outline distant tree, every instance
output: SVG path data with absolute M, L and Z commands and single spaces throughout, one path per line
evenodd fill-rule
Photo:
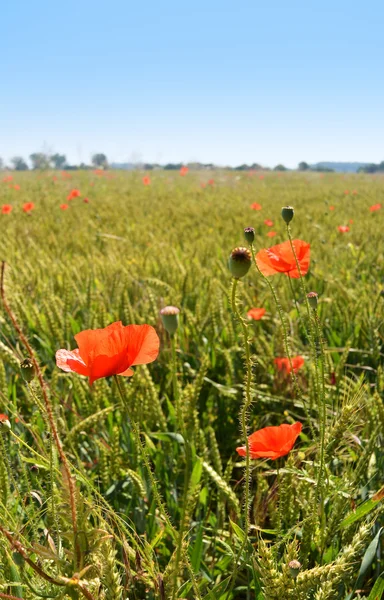
M 63 169 L 67 162 L 66 157 L 65 155 L 61 155 L 57 153 L 50 157 L 50 159 L 53 164 L 54 168 L 59 170 Z
M 16 156 L 11 159 L 11 162 L 13 166 L 14 170 L 19 171 L 23 171 L 28 170 L 29 167 L 22 157 Z
M 34 153 L 30 155 L 30 159 L 32 163 L 32 168 L 36 170 L 41 170 L 48 169 L 50 166 L 50 160 L 48 155 L 44 153 L 38 152 L 40 153 Z
M 97 153 L 92 156 L 92 163 L 95 167 L 100 168 L 107 168 L 108 166 L 108 161 L 106 155 L 102 153 Z
M 175 164 L 173 163 L 169 163 L 164 166 L 164 170 L 180 170 L 183 165 L 182 163 L 177 163 Z
M 283 165 L 281 164 L 277 164 L 279 165 L 275 166 L 273 170 L 276 171 L 287 171 L 288 169 Z
M 298 170 L 301 171 L 306 171 L 310 169 L 310 168 L 309 164 L 303 161 L 298 164 Z

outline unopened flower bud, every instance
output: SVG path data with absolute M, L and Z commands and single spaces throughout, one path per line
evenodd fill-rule
M 244 236 L 246 241 L 250 244 L 251 244 L 254 242 L 255 236 L 255 229 L 252 227 L 248 227 L 244 229 Z
M 290 206 L 285 206 L 287 207 L 283 207 L 281 211 L 281 215 L 286 224 L 289 224 L 292 220 L 294 216 L 294 208 Z
M 313 310 L 316 310 L 318 305 L 318 294 L 315 292 L 309 292 L 307 295 L 308 302 L 310 306 Z
M 28 383 L 32 381 L 35 375 L 35 371 L 33 363 L 30 358 L 27 358 L 22 361 L 20 365 L 23 378 Z
M 177 307 L 173 306 L 165 306 L 160 312 L 161 319 L 164 327 L 169 334 L 172 335 L 175 333 L 178 327 L 178 316 L 180 311 Z
M 4 427 L 11 429 L 11 425 L 8 416 L 4 414 L 0 414 L 0 429 Z
M 288 563 L 289 570 L 291 575 L 294 579 L 296 579 L 298 575 L 302 565 L 301 564 L 298 560 L 293 560 Z
M 229 269 L 231 273 L 234 278 L 238 279 L 246 275 L 251 265 L 252 261 L 252 257 L 251 253 L 247 248 L 243 247 L 237 247 L 231 252 L 228 263 Z

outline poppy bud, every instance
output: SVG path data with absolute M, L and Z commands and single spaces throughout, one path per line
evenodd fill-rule
M 281 211 L 281 215 L 286 224 L 289 224 L 292 220 L 294 216 L 294 208 L 290 206 L 285 206 L 287 207 L 283 207 Z
M 254 242 L 255 236 L 255 229 L 252 227 L 248 227 L 244 229 L 244 236 L 246 241 L 250 244 L 251 244 Z
M 20 365 L 23 378 L 28 383 L 32 381 L 35 375 L 35 371 L 34 366 L 31 360 L 32 359 L 27 358 L 22 361 Z
M 289 570 L 291 575 L 294 579 L 296 579 L 298 575 L 302 565 L 301 564 L 298 560 L 293 560 L 288 563 Z
M 161 319 L 164 327 L 169 334 L 172 335 L 175 333 L 178 327 L 178 316 L 180 311 L 177 307 L 173 306 L 165 306 L 160 312 Z
M 307 294 L 308 303 L 313 310 L 316 310 L 318 305 L 318 294 L 315 292 L 311 292 Z
M 0 414 L 0 430 L 3 426 L 9 428 L 7 429 L 11 429 L 11 425 L 8 416 L 4 414 Z
M 246 275 L 251 265 L 252 261 L 252 257 L 251 253 L 247 248 L 243 247 L 237 247 L 231 252 L 228 263 L 229 269 L 231 273 L 234 278 L 238 279 Z

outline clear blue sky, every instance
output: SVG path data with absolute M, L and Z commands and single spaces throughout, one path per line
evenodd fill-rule
M 194 0 L 190 2 L 167 0 L 54 1 L 4 0 L 1 12 L 0 156 L 7 159 L 17 154 L 26 157 L 33 151 L 46 150 L 65 153 L 71 162 L 88 161 L 93 152 L 104 151 L 110 160 L 177 161 L 212 161 L 220 165 L 258 162 L 271 167 L 280 162 L 292 167 L 300 161 L 337 160 L 384 161 L 384 38 L 383 33 L 384 5 L 382 1 L 309 0 L 241 1 Z

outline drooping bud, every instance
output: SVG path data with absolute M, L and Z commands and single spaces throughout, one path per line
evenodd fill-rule
M 22 361 L 20 365 L 23 378 L 28 383 L 32 381 L 35 375 L 35 371 L 33 363 L 30 358 L 27 358 Z
M 309 292 L 307 295 L 308 302 L 310 306 L 313 310 L 316 310 L 318 305 L 318 294 L 315 292 Z
M 281 211 L 281 215 L 286 224 L 289 224 L 292 220 L 294 216 L 294 208 L 290 206 L 285 206 L 287 207 L 283 207 Z
M 248 227 L 244 229 L 244 236 L 246 241 L 250 244 L 251 244 L 254 242 L 255 236 L 255 229 L 252 227 Z
M 294 579 L 296 579 L 298 575 L 302 565 L 301 564 L 298 560 L 293 560 L 288 563 L 289 570 L 291 575 Z
M 173 306 L 165 306 L 160 312 L 161 319 L 164 327 L 169 334 L 172 335 L 175 333 L 178 327 L 178 316 L 180 311 L 177 307 Z
M 228 262 L 229 269 L 232 275 L 236 280 L 246 275 L 251 265 L 252 261 L 252 257 L 251 253 L 247 248 L 243 247 L 236 247 L 231 253 Z

